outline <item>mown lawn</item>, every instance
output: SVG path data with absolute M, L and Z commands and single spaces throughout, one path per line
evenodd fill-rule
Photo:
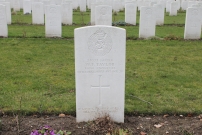
M 74 29 L 79 27 L 86 26 L 90 20 L 90 12 L 84 13 L 84 25 L 82 21 L 82 16 L 78 11 L 74 13 L 74 25 L 70 26 L 62 26 L 63 32 L 62 38 L 45 38 L 45 26 L 31 25 L 31 15 L 24 15 L 20 12 L 12 16 L 13 24 L 9 26 L 9 38 L 0 38 L 0 110 L 9 113 L 15 113 L 20 110 L 25 114 L 42 113 L 62 113 L 75 114 L 75 87 L 74 54 Z M 138 39 L 139 26 L 118 26 L 126 29 L 127 33 L 126 84 L 125 107 L 126 114 L 137 113 L 151 114 L 178 113 L 202 113 L 202 67 L 202 40 L 183 40 L 185 12 L 180 12 L 178 16 L 171 17 L 166 14 L 165 19 L 165 26 L 156 26 L 156 37 L 146 40 Z M 124 21 L 124 13 L 122 12 L 115 16 L 115 21 Z M 137 20 L 139 20 L 139 13 L 137 13 Z

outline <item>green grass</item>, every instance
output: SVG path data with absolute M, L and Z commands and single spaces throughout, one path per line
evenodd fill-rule
M 62 34 L 63 38 L 45 38 L 45 27 L 41 25 L 31 25 L 31 15 L 22 15 L 22 11 L 12 16 L 12 20 L 13 24 L 8 26 L 9 34 L 9 38 L 0 38 L 0 109 L 7 113 L 15 113 L 20 110 L 25 114 L 42 113 L 62 113 L 75 114 L 75 83 L 74 60 L 74 29 L 80 27 L 84 26 L 90 22 L 90 12 L 84 13 L 83 20 L 80 12 L 74 12 L 74 25 L 62 27 Z M 127 33 L 126 80 L 125 111 L 127 114 L 136 113 L 153 114 L 176 113 L 202 113 L 201 95 L 202 87 L 201 83 L 202 81 L 202 52 L 201 40 L 183 40 L 185 13 L 181 12 L 176 17 L 165 15 L 165 26 L 156 26 L 156 37 L 149 40 L 145 40 L 137 39 L 138 36 L 139 26 L 119 26 L 126 29 Z M 124 21 L 124 12 L 120 12 L 117 16 L 114 16 L 114 21 Z M 137 14 L 137 25 L 139 20 L 139 11 Z M 171 38 L 176 40 L 169 40 Z M 167 40 L 161 40 L 165 38 Z
M 10 110 L 10 111 L 19 109 L 19 100 L 22 96 L 22 109 L 28 112 L 33 111 L 40 111 L 40 105 L 45 112 L 58 111 L 63 111 L 67 110 L 71 112 L 75 109 L 74 84 L 75 86 L 74 77 L 74 67 L 73 44 L 73 40 L 65 40 L 43 39 L 34 39 L 5 39 L 2 41 L 1 39 L 1 54 L 0 65 L 2 65 L 0 69 L 1 74 L 0 79 L 0 106 L 5 110 Z
M 202 113 L 201 95 L 202 85 L 201 87 L 202 77 L 202 58 L 201 49 L 202 51 L 201 41 L 171 41 L 149 40 L 138 40 L 140 41 L 129 40 L 127 43 L 126 92 L 126 102 L 125 107 L 126 113 L 136 112 L 143 113 Z M 43 38 L 35 39 L 11 38 L 13 39 L 4 39 L 0 40 L 0 64 L 1 66 L 0 70 L 1 74 L 0 79 L 0 108 L 9 112 L 19 110 L 20 104 L 20 99 L 22 96 L 22 110 L 27 113 L 39 112 L 48 113 L 58 113 L 62 112 L 73 113 L 75 112 L 75 97 L 74 52 L 73 39 L 69 40 L 63 39 L 47 39 Z M 153 104 L 152 106 L 136 98 L 136 96 Z
M 135 111 L 143 113 L 185 113 L 202 112 L 201 96 L 202 84 L 201 86 L 202 78 L 202 69 L 200 68 L 202 65 L 201 42 L 199 41 L 188 42 L 184 41 L 181 42 L 177 41 L 140 41 L 136 42 L 132 41 L 127 41 L 127 53 L 126 88 L 126 110 L 130 112 Z M 147 104 L 131 96 L 133 95 L 150 102 L 154 105 L 152 106 Z
M 25 37 L 30 38 L 45 38 L 45 26 L 24 25 L 21 26 L 17 25 L 10 25 L 8 28 L 9 39 L 10 38 L 17 38 L 15 37 L 21 38 Z M 170 26 L 157 26 L 156 29 L 156 37 L 164 38 L 170 35 L 174 35 L 172 36 L 183 38 L 184 36 L 184 27 Z M 62 37 L 67 38 L 73 38 L 74 36 L 74 29 L 83 26 L 79 25 L 81 26 L 62 26 Z M 120 26 L 125 29 L 126 29 L 127 33 L 127 37 L 130 38 L 138 37 L 139 35 L 139 26 Z

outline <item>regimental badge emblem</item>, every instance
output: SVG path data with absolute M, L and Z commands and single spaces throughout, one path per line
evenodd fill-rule
M 92 36 L 91 35 L 88 41 L 88 48 L 94 55 L 99 56 L 103 56 L 107 54 L 111 51 L 112 47 L 112 40 L 110 36 L 102 30 L 101 29 L 97 30 Z

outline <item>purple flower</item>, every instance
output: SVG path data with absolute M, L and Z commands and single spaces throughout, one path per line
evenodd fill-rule
M 50 135 L 56 135 L 54 132 L 54 130 L 52 130 L 48 133 L 50 133 Z
M 53 129 L 49 126 L 46 125 L 42 127 L 41 126 L 39 130 L 33 130 L 30 135 L 61 135 L 59 134 L 55 134 Z
M 37 130 L 33 130 L 35 131 L 32 131 L 30 135 L 40 135 L 38 131 Z

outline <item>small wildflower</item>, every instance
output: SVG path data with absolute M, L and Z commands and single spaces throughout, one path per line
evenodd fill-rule
M 60 130 L 58 133 L 54 130 L 53 130 L 51 126 L 46 125 L 42 127 L 39 127 L 41 128 L 37 130 L 33 130 L 30 134 L 31 135 L 62 135 L 67 134 L 68 135 L 72 133 L 70 132 L 68 132 Z

